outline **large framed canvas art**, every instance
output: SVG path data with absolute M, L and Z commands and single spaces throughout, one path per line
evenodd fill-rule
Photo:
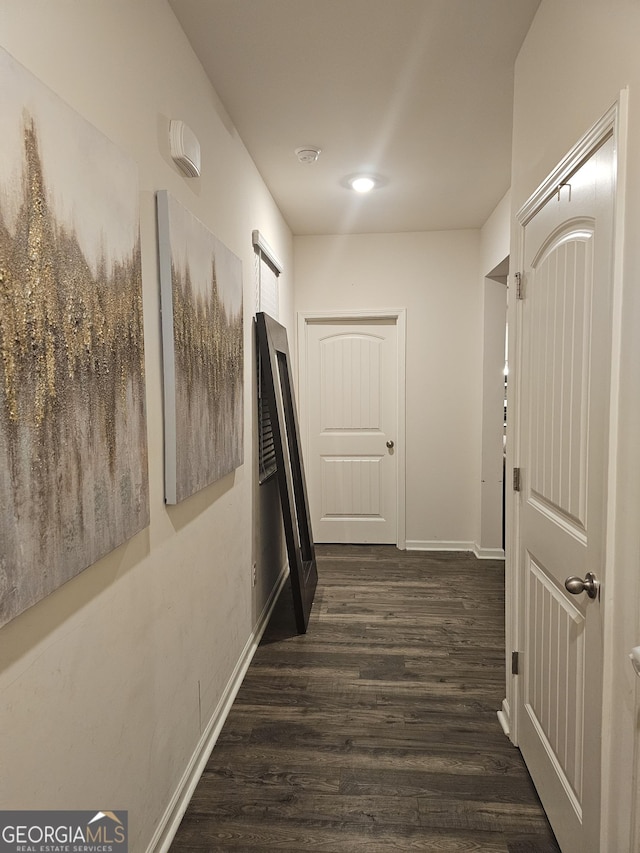
M 157 192 L 164 378 L 165 446 L 165 498 L 167 503 L 175 504 L 230 473 L 243 463 L 244 395 L 242 264 L 240 260 L 225 246 L 189 211 L 165 191 Z
M 4 624 L 146 526 L 149 519 L 138 185 L 135 163 L 0 48 L 0 112 L 2 127 L 0 162 L 0 625 Z

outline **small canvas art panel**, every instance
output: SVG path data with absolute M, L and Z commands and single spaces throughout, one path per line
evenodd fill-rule
M 135 163 L 0 48 L 0 112 L 2 127 L 0 164 L 0 625 L 4 624 L 145 527 L 149 518 L 138 184 Z
M 164 376 L 165 437 L 165 495 L 167 504 L 175 504 L 228 474 L 243 463 L 244 404 L 243 399 L 243 305 L 241 261 L 226 247 L 192 214 L 166 192 L 157 192 Z

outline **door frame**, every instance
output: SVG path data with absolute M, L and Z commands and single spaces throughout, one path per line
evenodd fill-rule
M 512 239 L 516 261 L 512 268 L 521 271 L 524 261 L 524 238 L 526 225 L 558 190 L 576 168 L 587 159 L 609 135 L 613 134 L 615 154 L 612 279 L 611 373 L 610 377 L 607 494 L 605 525 L 605 568 L 606 588 L 602 602 L 604 626 L 602 719 L 600 831 L 602 849 L 607 849 L 616 806 L 611 796 L 610 783 L 614 772 L 611 725 L 604 725 L 605 720 L 618 720 L 616 710 L 620 700 L 614 691 L 613 658 L 618 653 L 615 630 L 616 616 L 625 594 L 622 566 L 614 567 L 618 469 L 617 452 L 619 412 L 619 379 L 622 321 L 624 222 L 624 179 L 628 106 L 628 93 L 623 89 L 618 99 L 568 153 L 515 214 L 517 231 Z M 521 614 L 522 583 L 520 519 L 523 496 L 508 486 L 506 501 L 507 522 L 506 527 L 505 618 L 506 697 L 498 714 L 502 727 L 513 743 L 518 745 L 521 688 L 517 674 L 512 673 L 512 653 L 522 649 L 525 626 Z M 511 483 L 511 472 L 523 464 L 520 441 L 522 409 L 521 389 L 523 314 L 522 302 L 517 299 L 515 275 L 510 275 L 508 314 L 510 379 L 507 392 L 508 404 L 506 482 Z
M 401 550 L 406 549 L 406 308 L 386 309 L 312 312 L 298 312 L 297 335 L 296 341 L 298 370 L 297 386 L 300 409 L 301 438 L 304 453 L 308 450 L 309 444 L 308 390 L 307 371 L 308 366 L 307 343 L 307 328 L 310 323 L 363 322 L 370 320 L 393 320 L 397 331 L 397 389 L 397 413 L 398 439 L 396 443 L 397 475 L 397 491 L 396 502 L 397 518 L 396 547 Z

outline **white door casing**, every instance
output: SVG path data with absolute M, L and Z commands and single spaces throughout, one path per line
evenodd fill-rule
M 596 853 L 600 850 L 602 701 L 603 695 L 603 600 L 568 594 L 563 583 L 568 576 L 583 577 L 592 571 L 603 585 L 606 579 L 607 517 L 613 279 L 613 235 L 616 162 L 614 133 L 616 113 L 613 109 L 584 139 L 521 210 L 523 291 L 519 322 L 517 453 L 523 486 L 517 506 L 511 554 L 514 561 L 519 645 L 522 655 L 516 706 L 516 737 L 564 853 Z
M 310 506 L 314 539 L 319 542 L 395 544 L 404 547 L 404 320 L 404 310 L 347 316 L 305 315 L 300 317 L 299 338 L 301 406 Z

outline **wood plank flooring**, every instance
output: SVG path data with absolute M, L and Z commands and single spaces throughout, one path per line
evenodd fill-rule
M 504 695 L 504 573 L 501 561 L 480 561 L 465 553 L 402 552 L 390 546 L 318 546 L 319 584 L 307 635 L 295 634 L 290 589 L 286 586 L 171 847 L 171 853 L 198 853 L 218 851 L 323 851 L 327 853 L 402 851 L 483 851 L 487 853 L 558 853 L 558 848 L 521 757 L 503 733 L 496 716 Z

